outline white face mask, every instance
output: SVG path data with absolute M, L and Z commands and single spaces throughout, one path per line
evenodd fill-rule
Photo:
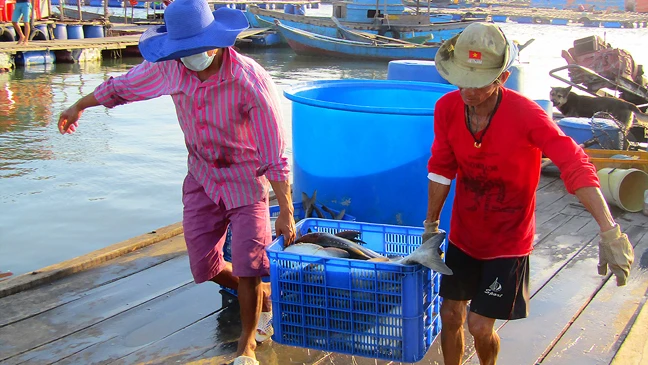
M 198 54 L 185 57 L 181 57 L 181 61 L 188 69 L 199 72 L 204 70 L 210 66 L 214 58 L 215 54 L 209 56 L 207 52 L 203 52 Z

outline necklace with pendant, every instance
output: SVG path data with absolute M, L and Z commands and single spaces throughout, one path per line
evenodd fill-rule
M 471 117 L 469 111 L 468 105 L 465 105 L 465 115 L 466 125 L 474 141 L 474 148 L 481 148 L 483 139 L 491 123 L 493 117 L 499 106 L 501 99 L 502 95 L 500 90 L 498 90 L 498 94 L 496 103 L 492 111 L 488 116 L 487 123 L 479 139 L 475 138 L 475 133 L 473 133 L 471 126 Z

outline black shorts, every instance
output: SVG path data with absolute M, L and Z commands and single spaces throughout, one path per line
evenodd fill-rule
M 460 301 L 470 301 L 470 311 L 489 318 L 505 320 L 513 320 L 527 317 L 529 310 L 529 256 L 486 260 L 479 260 L 471 257 L 449 242 L 445 260 L 448 267 L 453 271 L 453 275 L 442 275 L 440 289 L 440 296 L 445 299 Z

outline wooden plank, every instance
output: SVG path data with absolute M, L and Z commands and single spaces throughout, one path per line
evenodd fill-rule
M 615 277 L 609 276 L 603 287 L 562 337 L 544 360 L 542 364 L 609 364 L 629 329 L 627 326 L 633 322 L 633 318 L 641 308 L 648 288 L 648 239 L 647 228 L 634 226 L 632 231 L 637 230 L 644 233 L 641 238 L 632 242 L 635 246 L 635 259 L 627 285 L 623 287 L 617 287 Z
M 140 35 L 125 35 L 113 37 L 95 38 L 58 40 L 31 41 L 26 45 L 18 45 L 13 42 L 0 42 L 0 52 L 14 53 L 16 52 L 58 50 L 85 49 L 89 48 L 110 49 L 120 49 L 129 46 L 136 46 L 139 41 Z
M 145 234 L 141 235 L 84 255 L 28 273 L 0 282 L 0 298 L 48 283 L 66 276 L 86 270 L 119 256 L 164 240 L 175 236 L 182 233 L 182 223 L 176 223 Z
M 10 359 L 6 364 L 35 363 L 84 364 L 107 363 L 174 334 L 201 320 L 213 315 L 223 309 L 222 296 L 217 285 L 213 283 L 206 283 L 199 285 L 189 283 L 143 304 L 132 306 L 115 316 L 36 348 Z M 216 326 L 211 330 L 201 334 L 204 337 L 213 339 L 214 334 L 231 333 L 230 328 L 222 325 Z M 169 350 L 176 351 L 175 347 L 171 345 Z
M 619 350 L 609 365 L 646 365 L 648 361 L 648 307 L 645 303 L 645 297 L 644 299 L 641 311 L 638 315 L 636 320 L 627 337 L 624 341 Z
M 598 260 L 598 239 L 593 239 L 566 263 L 553 278 L 534 295 L 531 302 L 531 314 L 527 319 L 505 322 L 499 329 L 501 340 L 501 351 L 498 360 L 498 364 L 534 364 L 543 354 L 547 348 L 553 345 L 554 339 L 562 335 L 566 325 L 569 326 L 577 315 L 582 311 L 584 307 L 599 290 L 605 282 L 605 277 L 598 275 L 596 267 Z M 630 227 L 628 233 L 634 243 L 644 233 L 643 229 L 639 230 Z M 468 363 L 476 365 L 476 355 Z
M 170 260 L 186 253 L 186 248 L 183 234 L 164 241 L 124 255 L 102 264 L 95 268 L 59 280 L 40 290 L 28 290 L 0 299 L 0 308 L 2 308 L 2 316 L 0 316 L 0 328 L 7 325 L 56 308 L 70 302 L 77 300 L 86 295 L 89 290 L 107 284 Z
M 7 325 L 0 328 L 0 362 L 8 359 L 81 330 L 112 317 L 134 306 L 147 302 L 172 290 L 192 282 L 187 256 L 181 256 L 165 262 L 154 267 L 88 291 L 81 298 L 51 310 L 12 324 Z
M 111 364 L 133 364 L 190 363 L 194 364 L 193 360 L 201 359 L 202 363 L 217 364 L 222 364 L 226 363 L 234 358 L 237 343 L 240 332 L 239 309 L 238 304 L 234 302 L 216 314 L 207 317 L 169 336 L 138 349 L 134 349 L 129 354 L 111 362 Z M 287 364 L 291 363 L 320 364 L 320 360 L 329 356 L 326 352 L 310 350 L 310 351 L 279 345 L 271 341 L 261 345 L 257 348 L 256 354 L 261 364 Z M 273 357 L 278 355 L 288 361 L 272 361 Z

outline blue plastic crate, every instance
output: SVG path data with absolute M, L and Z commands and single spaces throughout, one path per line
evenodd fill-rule
M 421 265 L 405 265 L 295 254 L 283 252 L 283 237 L 277 237 L 267 250 L 271 268 L 271 275 L 274 335 L 272 340 L 282 344 L 372 358 L 410 363 L 420 361 L 424 356 L 440 331 L 440 298 L 438 294 L 440 275 Z M 301 221 L 296 225 L 298 237 L 310 231 L 334 233 L 345 230 L 359 231 L 366 247 L 383 254 L 404 256 L 412 252 L 420 245 L 423 228 L 309 218 Z
M 231 262 L 231 229 L 228 227 L 226 238 L 223 248 L 224 255 L 224 259 L 229 262 Z M 293 215 L 295 219 L 299 221 L 305 218 L 306 213 L 303 207 L 303 202 L 297 202 L 292 204 L 294 208 Z M 277 217 L 280 213 L 280 207 L 277 205 L 269 207 L 270 217 Z M 237 297 L 237 291 L 223 286 L 220 286 L 223 290 Z M 347 221 L 355 221 L 356 217 L 346 214 L 342 217 L 342 220 Z M 330 210 L 337 215 L 341 212 L 336 210 L 332 209 Z M 321 204 L 316 203 L 319 208 L 323 208 Z M 265 283 L 270 279 L 264 278 Z M 326 215 L 328 213 L 322 212 Z M 273 240 L 275 236 L 273 233 Z

